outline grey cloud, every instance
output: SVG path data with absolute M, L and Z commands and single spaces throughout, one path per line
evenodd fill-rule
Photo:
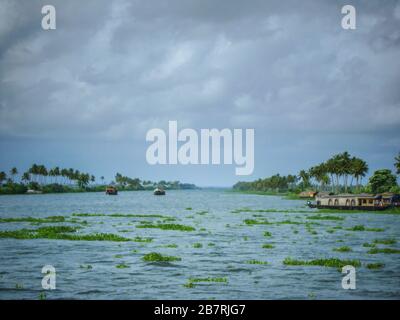
M 332 132 L 347 132 L 350 137 L 362 133 L 393 136 L 400 134 L 400 58 L 400 1 L 351 1 L 357 10 L 357 31 L 345 31 L 340 27 L 342 1 L 210 1 L 179 0 L 169 1 L 51 1 L 57 8 L 57 30 L 47 32 L 40 29 L 40 8 L 49 1 L 14 1 L 0 0 L 0 138 L 11 137 L 38 138 L 52 136 L 64 139 L 136 139 L 142 141 L 146 131 L 156 126 L 166 127 L 168 120 L 177 119 L 182 126 L 203 127 L 254 127 L 259 136 L 306 132 L 320 137 L 320 144 Z

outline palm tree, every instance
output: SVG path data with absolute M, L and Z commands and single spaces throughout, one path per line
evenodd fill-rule
M 58 177 L 59 177 L 61 173 L 60 174 L 60 169 L 58 166 L 54 168 L 53 171 L 55 178 L 55 183 L 58 183 Z
M 104 178 L 105 180 L 104 176 L 101 176 L 100 178 L 102 182 L 103 185 L 104 183 Z
M 395 162 L 396 174 L 400 175 L 400 151 L 397 157 L 395 157 Z
M 29 172 L 24 172 L 26 173 L 23 173 L 22 177 L 22 181 L 25 181 L 27 184 L 29 180 L 30 182 L 30 176 Z
M 13 167 L 10 171 L 11 179 L 14 184 L 14 179 L 15 175 L 19 174 L 18 173 L 18 171 L 16 167 Z
M 352 166 L 352 170 L 353 174 L 356 179 L 357 189 L 359 191 L 361 179 L 365 176 L 368 171 L 369 170 L 368 165 L 364 160 L 357 158 L 356 157 L 353 161 Z
M 93 183 L 95 183 L 96 178 L 94 177 L 96 176 L 92 175 L 90 177 L 90 181 Z
M 301 170 L 299 173 L 299 177 L 301 178 L 302 182 L 302 190 L 303 190 L 310 185 L 310 177 L 309 173 L 304 170 Z
M 7 178 L 7 176 L 5 172 L 3 171 L 1 172 L 0 173 L 0 187 Z

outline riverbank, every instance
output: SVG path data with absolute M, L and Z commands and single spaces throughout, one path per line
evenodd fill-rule
M 300 197 L 299 194 L 291 192 L 281 192 L 265 191 L 245 190 L 240 190 L 231 189 L 226 191 L 228 192 L 244 194 L 251 194 L 269 196 L 279 196 L 287 200 L 311 200 L 314 198 L 308 197 Z
M 105 192 L 107 185 L 103 185 L 89 186 L 83 188 L 76 186 L 65 185 L 57 184 L 50 184 L 46 185 L 37 185 L 35 189 L 30 189 L 36 192 L 31 194 L 45 194 L 68 193 L 74 193 L 97 192 Z M 22 184 L 8 184 L 0 187 L 0 195 L 20 195 L 22 194 L 31 195 L 30 193 L 26 193 L 30 190 L 29 186 Z M 119 192 L 128 191 L 153 191 L 154 187 L 152 186 L 139 188 L 128 186 L 116 186 Z M 166 190 L 186 190 L 199 189 L 198 187 L 190 185 L 191 186 L 187 188 L 183 187 L 179 188 L 163 188 Z

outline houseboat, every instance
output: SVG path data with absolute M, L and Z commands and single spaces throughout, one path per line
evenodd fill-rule
M 117 187 L 116 189 L 114 186 L 108 186 L 106 189 L 106 194 L 109 195 L 117 195 L 118 193 Z
M 166 193 L 164 189 L 160 188 L 156 188 L 153 193 L 155 195 L 165 195 Z
M 388 208 L 400 206 L 400 195 L 388 193 L 374 195 L 370 194 L 350 194 L 328 195 L 323 195 L 317 194 L 314 203 L 308 201 L 307 203 L 310 208 L 327 209 L 355 210 L 365 210 L 369 211 L 384 210 Z

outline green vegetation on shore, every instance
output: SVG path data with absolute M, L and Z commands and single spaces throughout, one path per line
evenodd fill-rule
M 233 187 L 233 191 L 256 194 L 282 196 L 288 199 L 307 199 L 307 194 L 298 195 L 303 191 L 310 190 L 322 191 L 336 193 L 358 193 L 362 192 L 371 193 L 378 193 L 389 192 L 400 193 L 400 188 L 397 184 L 396 177 L 389 169 L 382 169 L 378 170 L 370 177 L 367 185 L 362 186 L 361 181 L 363 177 L 365 177 L 369 170 L 368 165 L 364 160 L 350 155 L 347 151 L 339 154 L 333 155 L 330 159 L 307 170 L 302 170 L 296 175 L 290 175 L 284 176 L 277 174 L 270 177 L 249 182 L 239 181 Z M 399 168 L 400 154 L 395 159 L 396 174 L 400 174 Z
M 65 168 L 55 167 L 50 169 L 43 165 L 33 164 L 28 170 L 20 175 L 17 168 L 12 168 L 8 175 L 3 171 L 0 172 L 0 195 L 5 194 L 25 194 L 29 190 L 39 193 L 64 193 L 87 192 L 104 192 L 107 185 L 103 176 L 100 177 L 101 182 L 96 184 L 96 177 L 88 173 L 84 173 L 72 168 Z M 118 173 L 115 176 L 115 180 L 109 183 L 116 186 L 119 191 L 127 191 L 150 190 L 160 186 L 167 190 L 188 189 L 194 189 L 198 188 L 194 184 L 182 183 L 178 181 L 168 181 L 162 180 L 158 182 L 147 181 L 136 178 L 130 178 Z

